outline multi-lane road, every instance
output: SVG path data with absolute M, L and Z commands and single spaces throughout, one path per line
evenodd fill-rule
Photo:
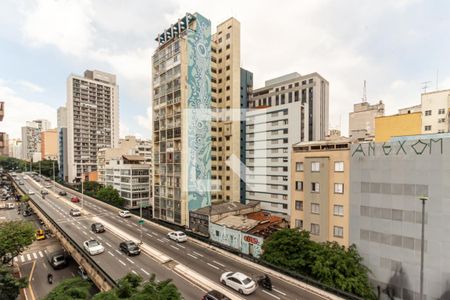
M 168 229 L 148 221 L 143 225 L 143 242 L 145 246 L 150 247 L 171 258 L 173 263 L 162 264 L 144 252 L 134 257 L 128 257 L 118 250 L 119 243 L 129 237 L 136 241 L 140 240 L 140 228 L 137 222 L 138 218 L 134 217 L 126 219 L 119 217 L 116 209 L 98 200 L 84 196 L 83 211 L 81 217 L 73 217 L 68 213 L 75 205 L 81 208 L 81 203 L 73 204 L 69 199 L 75 195 L 79 197 L 79 193 L 62 186 L 56 185 L 55 190 L 42 199 L 40 194 L 41 186 L 30 177 L 26 176 L 24 191 L 32 190 L 36 193 L 31 196 L 35 202 L 73 238 L 80 246 L 86 239 L 95 238 L 105 246 L 105 252 L 93 257 L 102 268 L 116 280 L 130 272 L 138 274 L 146 278 L 153 272 L 159 281 L 170 277 L 186 299 L 200 299 L 205 294 L 204 290 L 194 284 L 187 278 L 181 276 L 172 270 L 173 265 L 178 263 L 183 265 L 199 274 L 202 278 L 206 278 L 220 285 L 219 278 L 222 273 L 228 271 L 238 271 L 253 277 L 262 273 L 260 269 L 252 263 L 243 261 L 238 257 L 204 245 L 192 240 L 179 244 L 167 238 Z M 309 299 L 313 300 L 326 299 L 307 288 L 300 282 L 288 282 L 280 277 L 272 276 L 273 290 L 269 291 L 259 288 L 250 296 L 242 296 L 229 289 L 235 296 L 247 299 L 290 299 Z M 103 222 L 108 225 L 105 233 L 95 234 L 90 230 L 90 226 L 95 221 Z M 61 190 L 67 191 L 67 196 L 60 196 L 56 194 Z

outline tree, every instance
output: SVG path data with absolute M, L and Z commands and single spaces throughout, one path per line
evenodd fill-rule
M 17 221 L 9 221 L 0 223 L 0 261 L 4 264 L 8 264 L 15 257 L 25 250 L 27 246 L 31 245 L 35 238 L 34 226 L 31 222 Z
M 31 199 L 30 198 L 29 196 L 24 194 L 25 195 L 21 195 L 20 200 L 20 202 L 26 203 L 27 202 Z
M 317 243 L 309 239 L 309 233 L 305 231 L 300 231 L 293 229 L 284 229 L 273 234 L 263 245 L 263 254 L 262 259 L 272 264 L 282 267 L 300 274 L 308 276 L 328 286 L 336 288 L 346 292 L 352 293 L 365 299 L 375 299 L 375 294 L 369 282 L 368 277 L 369 269 L 362 264 L 362 259 L 357 250 L 354 244 L 347 249 L 335 242 Z
M 116 190 L 111 186 L 105 186 L 107 187 L 102 187 L 98 192 L 97 191 L 96 198 L 107 203 L 117 207 L 123 207 L 124 203 L 125 202 L 123 198 L 121 198 L 117 190 Z
M 74 300 L 89 299 L 91 298 L 90 291 L 91 287 L 91 283 L 79 277 L 70 278 L 63 281 L 54 288 L 47 296 L 44 300 Z
M 1 299 L 16 299 L 19 294 L 21 288 L 25 288 L 28 284 L 27 279 L 23 278 L 18 279 L 13 276 L 10 269 L 5 266 L 0 266 L 0 291 Z

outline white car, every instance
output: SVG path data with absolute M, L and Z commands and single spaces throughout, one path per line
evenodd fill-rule
M 36 193 L 32 190 L 29 190 L 28 193 L 28 195 L 33 195 Z
M 168 236 L 169 238 L 178 242 L 186 242 L 187 240 L 187 236 L 184 232 L 180 231 L 176 231 L 168 233 Z
M 123 218 L 126 218 L 131 217 L 131 213 L 127 210 L 121 210 L 123 211 L 119 211 L 119 216 Z
M 81 214 L 80 210 L 76 209 L 71 209 L 70 211 L 70 215 L 73 216 L 81 216 Z
M 94 255 L 101 254 L 105 249 L 97 240 L 93 239 L 86 241 L 83 244 L 84 248 L 90 255 Z
M 51 184 L 47 184 L 46 186 L 45 184 L 45 188 L 52 188 L 52 185 Z
M 241 294 L 248 295 L 254 292 L 255 291 L 257 286 L 254 280 L 248 276 L 242 273 L 238 272 L 226 272 L 221 275 L 221 276 L 220 280 L 222 284 L 228 286 L 237 291 Z

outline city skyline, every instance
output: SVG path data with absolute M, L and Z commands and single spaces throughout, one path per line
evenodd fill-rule
M 71 73 L 80 74 L 86 69 L 96 69 L 115 74 L 120 88 L 121 108 L 120 135 L 133 134 L 149 139 L 151 123 L 150 90 L 151 54 L 155 48 L 154 39 L 162 26 L 168 25 L 187 11 L 197 11 L 209 17 L 213 26 L 232 16 L 241 22 L 242 66 L 254 73 L 254 88 L 261 88 L 265 80 L 293 72 L 304 74 L 317 71 L 330 81 L 330 128 L 339 128 L 347 136 L 348 114 L 353 104 L 362 98 L 362 81 L 366 78 L 368 85 L 367 91 L 369 103 L 384 100 L 387 115 L 393 113 L 399 108 L 419 104 L 422 82 L 430 81 L 428 91 L 435 89 L 438 75 L 440 89 L 450 88 L 450 77 L 446 71 L 445 52 L 448 41 L 440 39 L 449 23 L 444 18 L 445 9 L 438 10 L 419 1 L 406 1 L 376 4 L 349 2 L 347 6 L 323 2 L 307 3 L 288 2 L 272 8 L 269 2 L 239 3 L 239 11 L 232 3 L 229 9 L 217 10 L 212 4 L 171 2 L 162 4 L 137 3 L 133 6 L 107 5 L 86 1 L 65 3 L 61 2 L 25 1 L 18 5 L 14 2 L 3 2 L 0 35 L 2 69 L 0 73 L 0 99 L 6 102 L 7 111 L 2 126 L 11 138 L 20 137 L 20 128 L 28 120 L 45 117 L 56 125 L 56 108 L 66 103 L 65 81 Z M 269 27 L 261 26 L 261 20 L 277 18 Z M 429 56 L 424 43 L 435 50 Z M 271 41 L 274 35 L 278 41 Z M 108 22 L 113 17 L 115 22 Z

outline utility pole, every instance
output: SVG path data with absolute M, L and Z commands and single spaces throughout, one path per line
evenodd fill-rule
M 425 232 L 424 228 L 425 220 L 425 203 L 428 199 L 428 197 L 424 196 L 423 196 L 419 198 L 422 202 L 422 214 L 421 235 L 421 251 L 420 272 L 420 300 L 424 299 L 423 289 L 424 275 L 424 242 Z
M 53 176 L 53 190 L 55 193 L 55 174 L 54 159 L 52 162 Z

